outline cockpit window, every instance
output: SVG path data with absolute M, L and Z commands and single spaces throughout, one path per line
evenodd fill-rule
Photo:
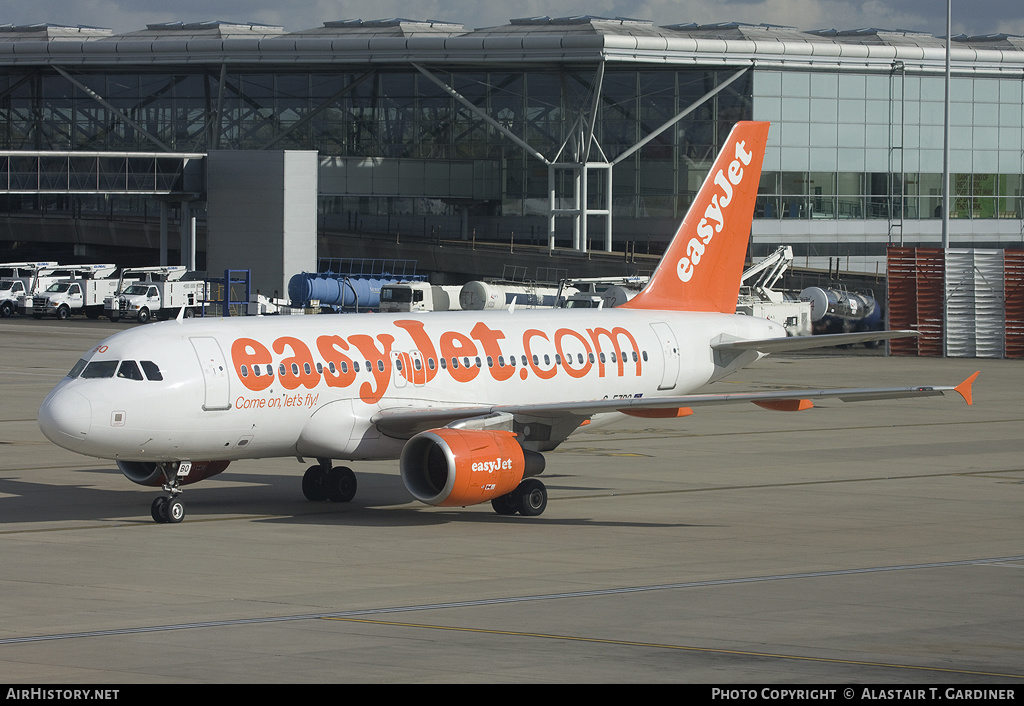
M 87 361 L 84 359 L 80 359 L 70 371 L 67 376 L 70 378 L 77 378 L 82 372 L 87 365 Z
M 112 378 L 117 370 L 119 361 L 115 360 L 108 360 L 104 361 L 92 361 L 86 366 L 81 376 L 83 379 L 98 378 Z
M 140 363 L 147 379 L 151 381 L 163 381 L 163 376 L 156 362 L 143 360 Z
M 117 372 L 117 377 L 120 378 L 135 380 L 142 380 L 143 377 L 138 365 L 134 360 L 126 360 L 121 362 Z

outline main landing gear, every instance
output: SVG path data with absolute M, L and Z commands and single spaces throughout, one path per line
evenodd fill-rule
M 515 490 L 505 495 L 497 497 L 491 501 L 492 507 L 498 515 L 513 515 L 518 513 L 523 516 L 538 516 L 544 512 L 547 502 L 547 491 L 545 485 L 535 478 L 528 478 L 520 483 Z
M 356 476 L 349 467 L 332 467 L 330 459 L 318 459 L 319 464 L 309 467 L 303 476 L 302 489 L 304 496 L 311 501 L 349 502 L 354 498 L 357 488 Z

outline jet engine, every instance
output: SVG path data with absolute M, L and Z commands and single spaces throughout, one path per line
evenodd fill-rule
M 117 461 L 117 466 L 124 476 L 133 482 L 141 485 L 153 487 L 160 487 L 168 480 L 159 463 L 151 462 Z M 230 461 L 205 461 L 201 462 L 192 462 L 188 474 L 177 478 L 179 485 L 187 485 L 206 479 L 222 472 L 228 467 Z
M 400 462 L 401 476 L 407 488 L 417 500 L 433 506 L 468 506 L 488 501 L 513 492 L 524 478 L 539 475 L 544 469 L 545 461 L 541 454 L 523 448 L 516 439 L 516 434 L 510 431 L 477 430 L 446 427 L 420 433 L 409 440 L 403 449 Z

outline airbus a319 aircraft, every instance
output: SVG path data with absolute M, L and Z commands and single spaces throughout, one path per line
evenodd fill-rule
M 157 522 L 180 522 L 185 514 L 180 487 L 222 472 L 232 460 L 289 456 L 318 459 L 303 476 L 302 488 L 307 499 L 346 502 L 355 496 L 356 479 L 350 468 L 332 465 L 334 460 L 398 459 L 402 480 L 414 498 L 433 506 L 468 506 L 489 501 L 498 514 L 540 515 L 547 505 L 543 456 L 584 425 L 608 424 L 625 416 L 682 417 L 697 406 L 747 401 L 778 410 L 805 410 L 818 398 L 857 400 L 938 395 L 955 389 L 970 403 L 972 377 L 957 386 L 700 394 L 692 392 L 770 353 L 913 334 L 903 332 L 788 338 L 781 324 L 734 313 L 768 131 L 767 122 L 744 122 L 736 124 L 648 285 L 630 303 L 614 309 L 570 309 L 435 313 L 420 315 L 254 317 L 180 320 L 137 327 L 111 336 L 86 353 L 43 402 L 37 419 L 43 432 L 53 443 L 78 453 L 113 460 L 129 480 L 166 491 L 152 502 L 151 514 Z

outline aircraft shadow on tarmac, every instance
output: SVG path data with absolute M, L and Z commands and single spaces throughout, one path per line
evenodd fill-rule
M 676 527 L 699 526 L 682 523 L 623 522 L 575 517 L 560 518 L 552 511 L 541 517 L 500 516 L 481 505 L 471 508 L 433 508 L 413 500 L 396 474 L 361 471 L 358 475 L 360 485 L 356 498 L 348 503 L 311 502 L 302 497 L 299 474 L 236 474 L 209 479 L 186 490 L 188 514 L 184 522 L 228 518 L 251 517 L 261 522 L 393 527 L 438 525 L 454 522 L 492 523 L 527 523 L 643 527 Z M 23 479 L 0 478 L 0 528 L 14 529 L 17 524 L 65 522 L 137 522 L 153 525 L 148 509 L 151 499 L 160 493 L 158 488 L 127 487 L 114 489 L 106 487 L 111 479 L 119 485 L 125 481 L 116 468 L 69 470 L 83 482 L 60 485 L 33 482 Z M 571 485 L 573 492 L 600 493 L 611 489 Z M 548 484 L 555 491 L 571 487 Z

